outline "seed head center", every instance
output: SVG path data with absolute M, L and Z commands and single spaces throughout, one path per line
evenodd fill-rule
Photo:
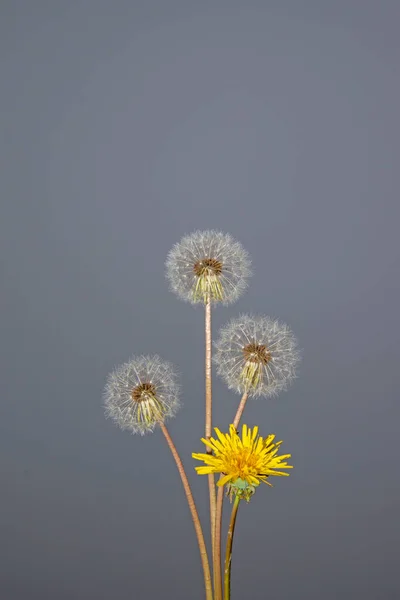
M 243 354 L 246 362 L 250 362 L 265 365 L 271 360 L 271 354 L 265 345 L 253 343 L 250 343 L 243 348 Z
M 193 271 L 197 277 L 207 276 L 217 276 L 221 275 L 223 265 L 219 260 L 212 258 L 206 258 L 196 262 L 193 267 Z
M 133 402 L 141 403 L 156 398 L 156 392 L 155 387 L 153 384 L 145 382 L 137 386 L 132 390 L 131 395 Z

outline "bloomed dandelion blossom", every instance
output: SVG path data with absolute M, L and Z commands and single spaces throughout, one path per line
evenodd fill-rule
M 104 392 L 104 402 L 106 416 L 111 418 L 122 429 L 143 435 L 148 432 L 152 432 L 157 424 L 164 421 L 169 417 L 174 416 L 179 406 L 179 387 L 176 381 L 177 377 L 172 366 L 155 355 L 134 357 L 128 362 L 121 365 L 109 374 Z
M 201 440 L 206 446 L 212 450 L 212 454 L 193 453 L 192 457 L 205 463 L 204 466 L 195 467 L 198 474 L 218 473 L 223 475 L 217 483 L 218 487 L 229 483 L 229 491 L 248 500 L 258 485 L 262 482 L 271 485 L 266 479 L 270 476 L 286 476 L 290 474 L 280 470 L 294 468 L 286 463 L 286 459 L 290 458 L 291 454 L 277 455 L 282 441 L 274 442 L 275 435 L 271 434 L 264 438 L 258 436 L 258 427 L 250 428 L 243 424 L 241 439 L 233 425 L 230 425 L 228 434 L 221 433 L 219 429 L 215 428 L 218 439 L 210 438 Z
M 249 397 L 272 396 L 285 389 L 295 377 L 297 367 L 300 357 L 297 347 L 297 340 L 287 325 L 265 316 L 257 317 L 243 315 L 232 320 L 220 331 L 219 338 L 215 344 L 216 351 L 214 357 L 218 373 L 230 388 L 242 393 L 248 393 Z
M 166 263 L 166 276 L 169 281 L 171 289 L 182 299 L 193 304 L 206 303 L 208 298 L 213 302 L 220 302 L 226 305 L 235 302 L 247 287 L 247 280 L 251 273 L 249 256 L 240 243 L 234 240 L 230 235 L 211 230 L 212 231 L 198 231 L 186 236 L 172 248 L 168 255 Z

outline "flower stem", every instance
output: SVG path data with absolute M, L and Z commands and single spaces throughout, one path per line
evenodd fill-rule
M 219 584 L 219 591 L 221 588 L 221 539 L 222 517 L 223 507 L 224 487 L 218 487 L 218 492 L 216 504 L 215 540 L 214 570 L 214 589 L 217 590 L 217 584 Z M 248 398 L 247 392 L 245 392 L 242 397 L 233 422 L 236 429 L 237 429 L 241 417 Z
M 195 503 L 191 490 L 186 473 L 179 455 L 175 446 L 164 423 L 160 422 L 161 429 L 165 437 L 177 466 L 179 474 L 181 478 L 194 525 L 200 552 L 204 576 L 204 580 L 206 595 L 206 600 L 213 600 L 211 576 L 207 552 L 205 544 L 204 537 L 201 525 Z
M 236 430 L 237 429 L 242 415 L 248 398 L 248 392 L 245 392 L 242 397 L 237 410 L 233 423 L 233 424 Z
M 233 538 L 235 527 L 238 508 L 240 500 L 240 497 L 236 494 L 232 509 L 230 521 L 227 537 L 225 560 L 224 575 L 224 600 L 230 600 L 230 582 L 231 570 L 232 550 Z
M 219 593 L 219 596 L 222 600 L 222 584 L 221 561 L 221 538 L 222 516 L 223 502 L 224 488 L 222 485 L 218 490 L 216 506 L 215 538 L 215 545 L 214 568 L 214 588 L 216 596 L 216 600 L 218 599 L 217 593 Z
M 205 438 L 210 439 L 212 432 L 212 347 L 211 324 L 211 300 L 209 294 L 205 304 Z M 210 504 L 210 516 L 211 536 L 212 552 L 214 572 L 214 588 L 216 600 L 220 599 L 222 594 L 221 585 L 221 578 L 219 584 L 215 579 L 221 568 L 216 565 L 215 558 L 215 545 L 216 503 L 216 495 L 214 474 L 212 473 L 208 475 L 208 479 Z M 207 447 L 207 453 L 212 453 L 211 449 Z

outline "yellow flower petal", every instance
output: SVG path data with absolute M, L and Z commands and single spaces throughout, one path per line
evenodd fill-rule
M 259 430 L 258 426 L 255 426 L 253 429 L 253 431 L 251 436 L 251 440 L 253 443 L 256 438 L 258 433 L 258 428 Z
M 222 444 L 225 444 L 226 442 L 226 438 L 225 434 L 222 434 L 218 428 L 215 428 L 215 432 L 216 432 L 218 437 Z
M 213 473 L 214 471 L 212 467 L 208 466 L 198 466 L 194 468 L 198 474 L 206 474 Z
M 221 487 L 230 481 L 242 480 L 255 487 L 262 481 L 271 487 L 271 484 L 266 480 L 269 475 L 286 476 L 290 474 L 280 470 L 293 468 L 284 461 L 292 456 L 288 454 L 278 456 L 279 448 L 282 442 L 273 443 L 275 435 L 271 434 L 264 438 L 258 435 L 258 427 L 256 426 L 252 429 L 243 424 L 241 438 L 232 423 L 229 427 L 229 433 L 222 433 L 219 429 L 215 428 L 217 439 L 213 438 L 209 440 L 202 437 L 202 441 L 213 453 L 193 453 L 192 458 L 203 461 L 204 467 L 195 467 L 198 474 L 219 473 L 224 475 L 216 484 Z
M 218 479 L 217 485 L 221 487 L 227 483 L 232 479 L 232 475 L 231 474 L 227 474 L 229 475 L 226 475 L 219 480 Z

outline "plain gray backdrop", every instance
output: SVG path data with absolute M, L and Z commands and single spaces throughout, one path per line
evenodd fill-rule
M 281 437 L 295 467 L 290 477 L 260 488 L 249 505 L 241 506 L 234 545 L 232 599 L 391 600 L 400 597 L 398 557 L 399 545 L 399 280 L 400 43 L 398 36 L 399 1 L 348 0 L 256 1 L 131 0 L 3 0 L 0 9 L 1 103 L 1 377 L 0 434 L 1 500 L 0 599 L 5 600 L 203 599 L 202 575 L 194 532 L 176 468 L 160 431 L 143 438 L 123 433 L 103 417 L 102 393 L 107 373 L 134 354 L 157 353 L 177 366 L 182 376 L 183 407 L 169 429 L 185 462 L 207 534 L 207 478 L 196 477 L 191 452 L 200 451 L 204 420 L 203 345 L 203 311 L 179 301 L 168 289 L 163 266 L 168 250 L 188 232 L 212 228 L 231 233 L 251 253 L 254 270 L 249 289 L 234 306 L 213 311 L 214 334 L 229 318 L 245 312 L 271 315 L 288 323 L 299 339 L 304 356 L 296 383 L 277 399 L 250 401 L 243 421 Z M 226 430 L 240 399 L 214 378 L 215 424 Z

